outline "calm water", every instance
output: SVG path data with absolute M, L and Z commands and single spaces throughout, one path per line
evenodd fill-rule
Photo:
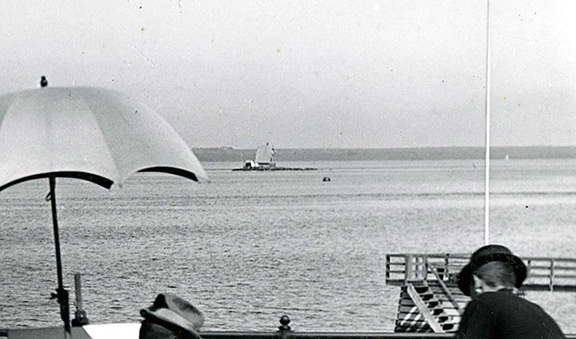
M 92 323 L 140 321 L 139 309 L 150 305 L 157 293 L 167 292 L 179 295 L 192 302 L 206 314 L 205 330 L 276 330 L 280 315 L 289 314 L 294 330 L 367 331 L 392 331 L 399 294 L 398 288 L 386 286 L 384 280 L 385 254 L 402 252 L 470 252 L 483 244 L 483 161 L 431 161 L 282 163 L 286 166 L 317 167 L 318 171 L 257 172 L 231 172 L 239 163 L 204 163 L 212 181 L 198 184 L 167 175 L 139 174 L 130 179 L 122 190 L 107 191 L 92 184 L 72 179 L 59 179 L 57 190 L 65 282 L 73 287 L 73 273 L 83 273 L 83 298 L 88 315 Z M 522 256 L 576 257 L 576 160 L 512 160 L 493 162 L 491 206 L 492 241 L 503 243 Z M 0 193 L 0 234 L 1 246 L 0 327 L 6 328 L 60 325 L 58 304 L 48 296 L 57 286 L 50 206 L 44 199 L 48 189 L 47 180 L 23 183 Z M 576 294 L 546 293 L 528 294 L 556 317 L 565 331 L 576 332 Z M 332 182 L 321 182 L 328 175 Z

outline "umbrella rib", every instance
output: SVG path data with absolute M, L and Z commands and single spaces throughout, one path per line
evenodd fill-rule
M 185 170 L 180 168 L 165 166 L 154 166 L 156 167 L 151 167 L 138 170 L 137 172 L 161 172 L 175 175 L 179 176 L 198 182 L 198 178 L 193 172 Z
M 10 182 L 0 187 L 0 191 L 17 184 L 23 182 L 31 180 L 45 178 L 49 178 L 50 176 L 59 177 L 74 178 L 89 181 L 105 188 L 109 190 L 113 183 L 110 179 L 91 173 L 76 171 L 61 171 L 59 172 L 41 173 L 24 177 Z

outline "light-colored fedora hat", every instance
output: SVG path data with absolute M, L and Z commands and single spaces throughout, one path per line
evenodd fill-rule
M 177 296 L 169 294 L 159 294 L 156 298 L 152 306 L 143 309 L 139 312 L 145 319 L 142 323 L 140 331 L 140 338 L 158 338 L 162 337 L 172 338 L 201 339 L 198 331 L 204 322 L 204 316 L 199 310 L 187 301 Z

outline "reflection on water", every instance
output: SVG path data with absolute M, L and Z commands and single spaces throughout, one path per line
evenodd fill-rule
M 319 171 L 257 172 L 231 172 L 239 164 L 205 163 L 211 182 L 196 184 L 177 177 L 153 174 L 140 174 L 130 179 L 122 190 L 106 191 L 92 184 L 70 179 L 59 180 L 57 189 L 65 282 L 73 286 L 73 272 L 83 273 L 83 298 L 92 323 L 140 321 L 139 309 L 150 304 L 158 292 L 175 293 L 191 301 L 206 314 L 205 330 L 276 330 L 280 315 L 289 314 L 294 330 L 367 331 L 392 331 L 399 294 L 397 288 L 384 286 L 385 254 L 401 252 L 471 252 L 483 243 L 483 162 L 462 161 L 407 161 L 290 163 L 294 167 L 317 167 Z M 576 162 L 565 160 L 529 161 L 514 160 L 494 163 L 491 206 L 492 241 L 505 244 L 520 255 L 576 257 L 574 223 L 576 208 Z M 60 325 L 58 306 L 49 296 L 56 286 L 56 278 L 50 209 L 44 198 L 48 190 L 47 182 L 35 181 L 18 185 L 0 193 L 2 275 L 4 283 L 0 287 L 0 310 L 3 327 Z M 556 316 L 564 329 L 576 322 L 576 309 L 552 294 L 548 297 L 535 296 Z M 322 182 L 324 176 L 330 176 L 331 182 Z

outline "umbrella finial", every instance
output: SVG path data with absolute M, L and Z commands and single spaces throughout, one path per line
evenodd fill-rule
M 47 87 L 48 83 L 48 82 L 45 76 L 42 76 L 41 79 L 40 83 L 41 87 Z

